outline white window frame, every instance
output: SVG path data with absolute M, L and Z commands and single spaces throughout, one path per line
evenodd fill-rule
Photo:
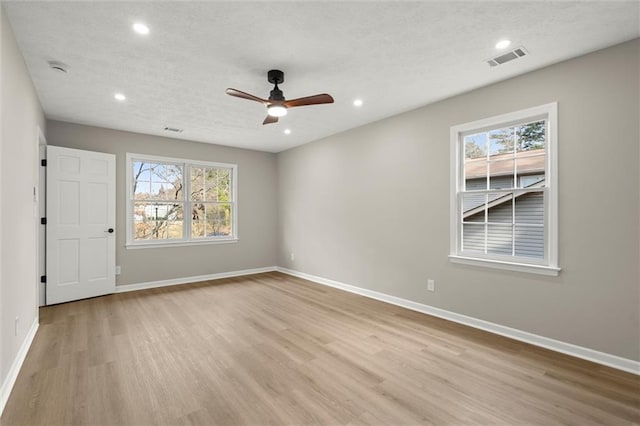
M 449 260 L 455 263 L 555 276 L 559 274 L 558 257 L 558 208 L 557 137 L 558 133 L 557 102 L 547 104 L 450 127 L 450 134 L 450 249 Z M 462 254 L 461 248 L 462 226 L 462 199 L 460 195 L 464 182 L 464 137 L 472 134 L 533 121 L 540 119 L 546 120 L 545 189 L 545 251 L 543 260 L 482 254 L 475 255 Z
M 126 248 L 131 249 L 185 246 L 209 244 L 234 243 L 238 241 L 238 217 L 237 164 L 212 162 L 134 153 L 126 153 Z M 191 223 L 187 208 L 183 210 L 183 238 L 167 240 L 134 240 L 133 235 L 133 187 L 132 183 L 133 175 L 132 171 L 133 163 L 140 160 L 151 162 L 177 164 L 183 166 L 184 194 L 183 206 L 188 206 L 193 202 L 186 197 L 190 192 L 190 171 L 192 166 L 230 169 L 232 173 L 231 180 L 232 201 L 228 203 L 232 205 L 232 236 L 201 237 L 197 238 L 191 238 Z

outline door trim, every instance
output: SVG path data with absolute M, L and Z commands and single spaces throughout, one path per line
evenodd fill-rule
M 36 310 L 41 306 L 46 306 L 46 283 L 41 283 L 40 277 L 46 274 L 46 226 L 40 223 L 40 217 L 46 217 L 46 168 L 41 165 L 41 161 L 46 159 L 46 150 L 47 142 L 41 128 L 37 125 L 36 149 L 37 157 L 36 172 L 36 187 L 34 188 L 35 206 L 34 216 L 36 231 L 36 251 L 35 267 L 36 293 L 38 299 L 36 302 Z

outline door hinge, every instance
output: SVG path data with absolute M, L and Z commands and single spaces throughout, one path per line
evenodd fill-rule
M 46 283 L 46 275 L 41 275 L 40 278 L 40 282 L 42 283 Z
M 47 160 L 45 159 L 41 159 L 41 166 L 46 167 L 47 165 Z
M 42 217 L 40 220 L 40 222 L 42 225 L 46 225 L 47 223 L 47 221 L 46 217 Z

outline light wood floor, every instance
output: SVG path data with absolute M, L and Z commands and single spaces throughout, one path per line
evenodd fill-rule
M 137 425 L 156 424 L 251 425 L 474 424 L 531 424 L 620 425 L 640 422 L 640 381 L 639 377 L 386 304 L 277 273 L 113 295 L 44 308 L 40 312 L 41 325 L 1 419 L 3 425 L 73 424 L 82 425 Z

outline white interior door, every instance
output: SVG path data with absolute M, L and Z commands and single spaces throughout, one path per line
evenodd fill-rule
M 115 292 L 115 155 L 53 146 L 47 146 L 47 192 L 46 203 L 47 207 L 46 254 L 46 304 L 53 304 L 102 295 Z

